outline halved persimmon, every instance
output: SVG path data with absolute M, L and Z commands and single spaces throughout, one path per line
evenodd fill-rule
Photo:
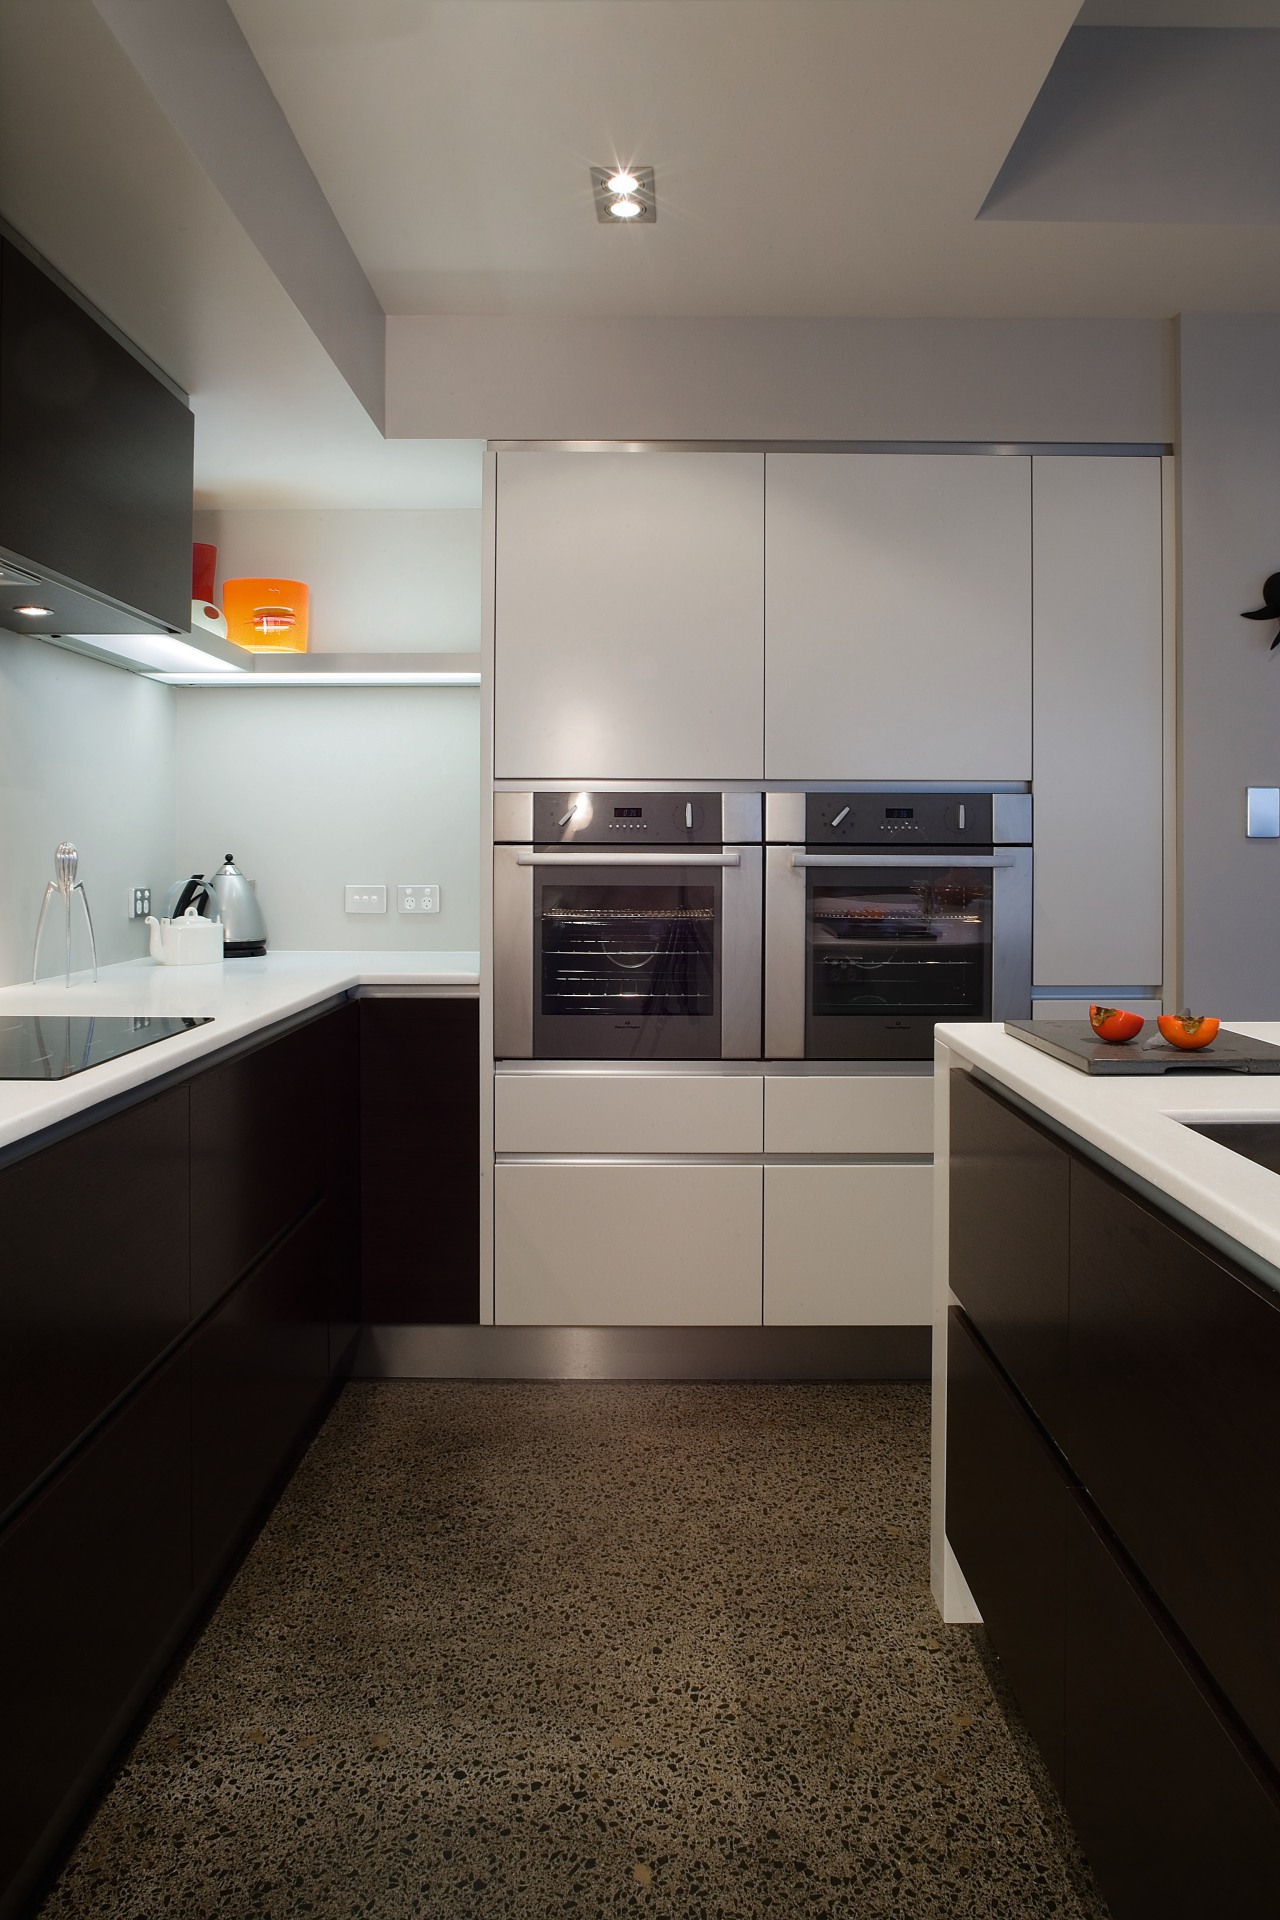
M 1161 1035 L 1171 1045 L 1186 1050 L 1195 1050 L 1209 1045 L 1218 1034 L 1220 1023 L 1218 1018 L 1207 1016 L 1195 1016 L 1185 1012 L 1177 1015 L 1158 1015 L 1157 1024 Z
M 1143 1017 L 1129 1011 L 1090 1003 L 1089 1011 L 1090 1023 L 1094 1032 L 1100 1039 L 1113 1044 L 1128 1042 L 1140 1032 L 1144 1024 Z

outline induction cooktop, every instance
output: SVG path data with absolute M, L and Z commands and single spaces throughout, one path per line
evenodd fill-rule
M 58 1080 L 210 1022 L 213 1016 L 98 1016 L 10 1015 L 0 1017 L 0 1079 L 29 1080 Z

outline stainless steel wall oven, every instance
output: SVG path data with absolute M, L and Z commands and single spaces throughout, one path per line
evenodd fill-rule
M 857 792 L 770 793 L 766 798 L 766 1058 L 868 1059 L 931 1059 L 935 1022 L 1030 1016 L 1032 905 L 1031 797 L 1026 793 Z
M 762 867 L 760 795 L 672 792 L 499 793 L 494 795 L 494 1005 L 496 1058 L 577 1060 L 758 1058 L 760 1054 Z

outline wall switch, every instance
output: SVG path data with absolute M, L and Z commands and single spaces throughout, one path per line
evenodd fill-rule
M 147 887 L 134 887 L 129 890 L 128 918 L 133 919 L 144 918 L 151 914 L 151 889 Z
M 438 913 L 440 909 L 440 889 L 438 885 L 413 884 L 396 886 L 397 910 L 402 913 Z
M 1280 838 L 1280 787 L 1248 787 L 1247 792 L 1246 831 L 1248 837 Z
M 384 914 L 387 910 L 387 890 L 385 885 L 346 885 L 345 892 L 345 913 L 371 913 Z

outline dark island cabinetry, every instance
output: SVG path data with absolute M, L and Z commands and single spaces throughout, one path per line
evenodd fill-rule
M 1280 1297 L 969 1074 L 953 1071 L 950 1249 L 951 1310 L 949 1332 L 946 1529 L 1028 1724 L 1043 1753 L 1117 1920 L 1198 1920 L 1208 1911 L 1268 1920 L 1280 1912 L 1280 1680 L 1270 1606 L 1280 1572 L 1273 1516 L 1280 1452 L 1273 1409 L 1280 1391 Z

